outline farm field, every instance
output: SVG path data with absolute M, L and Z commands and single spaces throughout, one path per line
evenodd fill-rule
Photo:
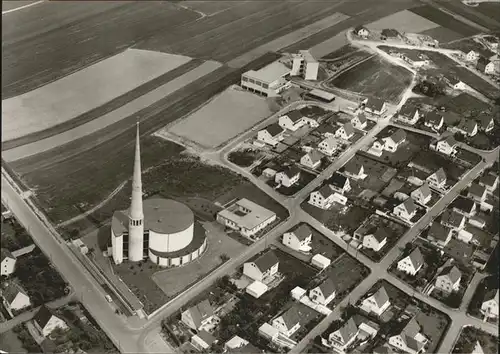
M 29 156 L 53 149 L 76 140 L 76 139 L 85 137 L 93 133 L 98 133 L 103 129 L 118 123 L 142 112 L 147 109 L 146 107 L 152 107 L 180 89 L 192 83 L 216 70 L 221 66 L 218 62 L 208 61 L 182 75 L 168 82 L 152 91 L 125 104 L 117 109 L 98 117 L 74 128 L 53 136 L 3 152 L 3 158 L 7 161 L 11 161 L 29 157 Z
M 498 14 L 500 10 L 500 4 L 491 2 L 484 2 L 479 4 L 479 5 L 475 10 L 497 21 L 500 21 Z
M 484 57 L 489 58 L 495 54 L 480 43 L 477 42 L 470 38 L 467 38 L 447 44 L 441 46 L 442 48 L 451 49 L 461 50 L 462 52 L 467 53 L 472 50 L 473 50 L 479 53 Z
M 86 112 L 102 105 L 189 61 L 188 57 L 141 50 L 129 49 L 121 53 L 30 92 L 11 98 L 2 101 L 2 141 L 6 141 L 49 128 L 68 121 Z
M 347 42 L 346 31 L 343 31 L 338 34 L 327 40 L 317 44 L 309 49 L 310 53 L 317 59 L 322 59 L 331 52 L 341 48 L 347 45 L 348 41 Z
M 445 43 L 457 40 L 464 38 L 464 36 L 457 32 L 451 30 L 445 27 L 440 26 L 438 27 L 421 32 L 421 34 L 430 36 L 431 37 L 437 40 L 441 43 Z
M 424 5 L 410 9 L 410 11 L 435 23 L 441 26 L 458 33 L 466 37 L 474 35 L 480 32 L 479 30 L 468 25 L 463 22 L 456 19 L 452 16 L 429 5 Z
M 393 28 L 399 31 L 411 33 L 417 33 L 438 27 L 439 25 L 415 13 L 408 10 L 404 10 L 382 18 L 376 21 L 366 24 L 367 29 L 382 30 L 388 28 Z
M 500 16 L 498 15 L 500 12 L 500 4 L 491 2 L 485 2 L 481 3 L 476 7 L 472 7 L 465 5 L 460 1 L 453 2 L 455 1 L 437 0 L 439 6 L 478 24 L 492 30 L 496 30 L 500 29 Z
M 192 141 L 207 148 L 213 148 L 237 136 L 272 114 L 266 99 L 246 91 L 236 88 L 229 88 L 195 112 L 186 118 L 176 123 L 172 127 L 167 128 L 169 132 Z
M 376 97 L 392 103 L 397 103 L 403 92 L 411 82 L 411 73 L 403 67 L 393 65 L 377 57 L 375 57 L 365 61 L 358 65 L 334 78 L 333 80 L 328 82 L 328 84 L 342 89 L 346 89 L 352 91 L 368 96 Z

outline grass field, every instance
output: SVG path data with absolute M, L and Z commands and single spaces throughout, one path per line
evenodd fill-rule
M 451 43 L 442 45 L 441 48 L 461 50 L 462 52 L 467 53 L 472 50 L 473 50 L 479 53 L 484 57 L 489 58 L 495 54 L 488 49 L 482 44 L 477 42 L 470 38 L 466 38 L 468 39 L 464 39 Z
M 439 27 L 431 29 L 421 32 L 421 34 L 427 35 L 437 40 L 441 43 L 445 43 L 457 40 L 464 38 L 464 35 L 461 34 L 457 32 L 451 30 L 445 27 L 439 26 Z
M 363 94 L 362 95 L 376 97 L 394 103 L 398 102 L 401 95 L 411 82 L 411 73 L 403 67 L 393 65 L 379 58 L 375 57 L 365 61 L 349 70 L 341 74 L 328 83 L 329 85 Z
M 272 114 L 266 99 L 246 91 L 240 89 L 228 88 L 201 108 L 186 118 L 169 128 L 168 131 L 174 134 L 188 139 L 204 147 L 213 148 L 237 136 Z
M 388 28 L 392 28 L 402 32 L 414 33 L 418 33 L 427 30 L 438 27 L 439 25 L 415 13 L 408 10 L 404 10 L 382 18 L 376 21 L 370 23 L 365 26 L 369 29 L 381 30 Z
M 486 353 L 498 353 L 498 338 L 473 326 L 468 326 L 463 328 L 457 341 L 452 351 L 452 354 L 466 353 L 475 351 L 474 350 L 478 340 L 485 354 Z
M 25 353 L 29 352 L 23 347 L 23 344 L 13 330 L 9 330 L 0 334 L 0 342 L 2 343 L 1 347 L 3 351 L 7 352 L 16 353 Z
M 464 23 L 456 19 L 452 16 L 435 8 L 430 5 L 424 5 L 410 9 L 410 11 L 431 21 L 443 27 L 447 28 L 464 36 L 465 37 L 474 35 L 480 32 L 479 30 Z
M 500 4 L 491 2 L 485 2 L 481 3 L 476 7 L 472 7 L 465 5 L 460 1 L 456 1 L 438 0 L 439 6 L 444 8 L 465 18 L 491 30 L 496 30 L 500 29 L 500 16 L 498 15 L 500 12 Z

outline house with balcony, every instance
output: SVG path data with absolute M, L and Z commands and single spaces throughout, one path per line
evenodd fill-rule
M 337 293 L 337 286 L 334 279 L 327 277 L 324 281 L 314 288 L 309 291 L 309 297 L 313 302 L 321 305 L 326 306 L 334 299 Z
M 427 238 L 430 242 L 441 248 L 446 246 L 452 238 L 452 229 L 449 228 L 437 222 L 433 222 L 429 230 Z
M 404 220 L 409 221 L 413 218 L 416 214 L 417 209 L 412 198 L 408 198 L 405 200 L 400 204 L 394 207 L 393 212 L 394 214 Z
M 445 172 L 443 168 L 439 168 L 439 169 L 427 177 L 426 180 L 428 183 L 430 187 L 437 189 L 444 189 L 447 180 Z
M 401 108 L 399 112 L 398 111 L 397 119 L 402 122 L 406 124 L 413 125 L 417 123 L 420 118 L 420 112 L 418 108 L 414 105 L 407 103 L 405 103 Z
M 292 231 L 284 233 L 282 243 L 288 247 L 296 251 L 305 252 L 309 252 L 312 250 L 310 245 L 312 241 L 312 231 L 310 227 L 305 224 L 301 224 L 299 227 Z
M 449 294 L 460 290 L 460 285 L 462 274 L 460 270 L 455 266 L 449 266 L 444 268 L 436 278 L 435 285 L 435 289 L 442 292 Z
M 443 139 L 439 140 L 433 144 L 431 144 L 431 148 L 434 147 L 436 151 L 446 155 L 449 156 L 454 156 L 457 152 L 457 147 L 458 143 L 454 137 L 453 135 L 449 135 L 449 136 Z
M 317 149 L 312 149 L 300 158 L 300 164 L 304 166 L 314 170 L 320 167 L 323 156 Z
M 381 316 L 383 312 L 384 312 L 389 308 L 390 304 L 390 299 L 385 288 L 382 285 L 377 291 L 363 300 L 361 304 L 361 308 L 366 312 L 375 314 L 377 316 Z
M 404 352 L 411 354 L 418 354 L 425 353 L 427 346 L 429 342 L 428 338 L 424 335 L 422 331 L 421 326 L 417 321 L 414 316 L 399 333 L 393 336 L 389 337 L 388 343 L 395 348 Z
M 284 135 L 285 130 L 278 124 L 274 123 L 261 130 L 257 134 L 257 140 L 265 143 L 273 147 L 277 146 L 279 142 L 280 142 L 284 139 Z
M 426 182 L 419 187 L 411 192 L 410 197 L 416 202 L 421 205 L 427 205 L 430 201 L 432 197 L 432 194 L 429 186 Z
M 347 348 L 356 340 L 359 330 L 353 318 L 351 316 L 340 328 L 333 332 L 328 335 L 328 340 L 322 339 L 323 345 L 333 348 L 337 352 L 341 353 L 345 353 Z
M 308 50 L 300 50 L 298 54 L 292 54 L 292 65 L 291 76 L 300 76 L 306 80 L 317 80 L 318 73 L 319 67 L 319 63 L 314 57 Z
M 275 174 L 275 183 L 279 184 L 285 187 L 290 187 L 292 186 L 299 181 L 301 173 L 301 171 L 298 167 L 294 166 L 287 166 L 281 171 Z
M 419 248 L 417 246 L 409 255 L 405 257 L 398 261 L 397 268 L 400 271 L 413 276 L 421 269 L 425 262 L 422 254 Z

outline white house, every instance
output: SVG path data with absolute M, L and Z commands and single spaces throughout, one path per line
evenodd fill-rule
M 279 265 L 279 260 L 273 251 L 268 251 L 257 258 L 253 261 L 248 262 L 244 263 L 243 270 L 243 274 L 254 280 L 266 283 L 274 277 L 278 273 Z
M 394 207 L 393 212 L 395 215 L 407 221 L 411 220 L 416 214 L 417 210 L 412 198 L 408 198 L 400 204 Z
M 354 29 L 354 33 L 358 36 L 365 38 L 369 36 L 370 32 L 369 31 L 366 27 L 359 25 Z
M 356 159 L 352 159 L 348 161 L 344 167 L 344 174 L 350 178 L 351 178 L 355 180 L 362 180 L 366 178 L 368 174 L 365 174 L 364 167 L 361 163 L 360 163 L 354 160 Z
M 33 318 L 33 323 L 35 327 L 40 333 L 44 337 L 48 336 L 57 328 L 61 328 L 59 329 L 65 330 L 69 329 L 65 321 L 53 314 L 53 312 L 44 305 L 42 305 L 38 312 Z
M 326 306 L 334 299 L 337 293 L 337 287 L 335 281 L 328 276 L 321 284 L 314 288 L 309 291 L 309 298 L 314 302 Z
M 285 130 L 278 124 L 274 123 L 261 130 L 257 133 L 257 138 L 258 140 L 274 147 L 275 146 L 281 141 L 285 138 L 284 137 L 283 134 Z
M 455 76 L 448 76 L 450 77 L 446 77 L 445 79 L 452 88 L 452 89 L 456 90 L 460 90 L 462 91 L 468 89 L 469 86 L 460 80 Z
M 283 64 L 279 62 L 274 62 L 256 71 L 252 70 L 243 73 L 241 77 L 241 87 L 251 92 L 268 97 L 278 97 L 282 92 L 291 87 L 291 83 L 287 79 L 291 70 Z
M 406 132 L 402 129 L 398 129 L 397 131 L 390 136 L 385 138 L 383 138 L 384 144 L 384 149 L 387 151 L 392 152 L 396 152 L 398 148 L 406 139 Z
M 375 229 L 370 229 L 363 237 L 363 247 L 371 249 L 378 253 L 387 242 L 387 230 L 383 227 L 379 227 Z
M 305 224 L 299 225 L 299 227 L 292 231 L 284 233 L 282 243 L 287 246 L 296 251 L 309 252 L 312 250 L 310 244 L 312 241 L 312 230 Z
M 470 62 L 476 61 L 479 57 L 480 54 L 478 52 L 471 50 L 466 54 L 466 60 Z
M 181 315 L 181 321 L 185 324 L 190 328 L 194 330 L 198 330 L 202 328 L 211 322 L 214 316 L 214 311 L 209 301 L 206 299 L 196 305 L 191 307 L 184 311 Z
M 488 75 L 492 75 L 496 74 L 500 71 L 499 66 L 500 68 L 500 62 L 498 61 L 490 61 L 485 65 L 484 72 L 484 73 Z
M 16 259 L 16 257 L 12 255 L 12 253 L 5 248 L 1 248 L 0 250 L 1 260 L 1 276 L 7 276 L 13 273 L 15 269 Z
M 487 132 L 491 131 L 494 127 L 494 120 L 492 115 L 486 113 L 482 113 L 477 117 L 476 118 L 477 123 L 478 121 L 478 126 L 481 131 Z
M 201 330 L 195 335 L 191 337 L 191 344 L 197 349 L 202 352 L 206 351 L 207 350 L 211 347 L 213 343 L 217 342 L 216 338 L 211 334 L 205 330 Z
M 381 316 L 383 312 L 387 310 L 391 303 L 388 295 L 385 288 L 382 285 L 375 293 L 363 300 L 361 306 L 363 310 L 373 313 L 378 316 Z
M 336 171 L 328 181 L 330 183 L 330 187 L 334 191 L 338 193 L 343 194 L 350 191 L 351 189 L 349 178 L 337 172 Z
M 250 237 L 266 227 L 276 220 L 276 214 L 269 210 L 245 198 L 242 198 L 221 211 L 217 212 L 217 220 L 219 223 L 239 232 L 244 236 Z
M 417 123 L 420 117 L 420 112 L 417 107 L 411 104 L 407 103 L 405 103 L 401 108 L 397 116 L 398 120 L 410 125 L 413 125 Z
M 345 140 L 349 140 L 353 135 L 354 137 L 354 128 L 351 122 L 347 122 L 342 125 L 337 129 L 335 133 L 335 137 Z
M 436 151 L 437 151 L 446 155 L 451 156 L 455 155 L 457 152 L 457 142 L 453 135 L 450 135 L 444 139 L 437 141 L 435 147 Z
M 460 283 L 462 275 L 461 271 L 455 266 L 449 266 L 444 268 L 441 272 L 436 278 L 435 284 L 435 288 L 440 291 L 447 293 L 457 292 L 460 288 Z
M 358 327 L 351 316 L 344 324 L 344 325 L 337 330 L 331 333 L 330 334 L 327 341 L 323 339 L 323 344 L 330 347 L 334 348 L 335 351 L 342 353 L 344 353 L 349 346 L 354 342 L 359 332 Z
M 325 269 L 326 268 L 331 264 L 331 260 L 323 255 L 318 253 L 312 257 L 311 262 L 313 265 L 321 269 Z
M 284 169 L 276 174 L 275 177 L 275 182 L 284 186 L 285 187 L 290 187 L 299 181 L 300 177 L 300 174 L 301 170 L 295 166 L 289 166 Z
M 292 56 L 293 60 L 291 74 L 293 76 L 300 76 L 307 80 L 317 80 L 318 73 L 319 67 L 319 63 L 308 50 L 300 50 L 298 54 L 293 54 Z
M 412 354 L 417 354 L 424 353 L 427 345 L 429 341 L 422 332 L 420 324 L 416 320 L 414 316 L 407 324 L 399 334 L 389 337 L 388 343 L 392 346 L 407 353 Z
M 427 113 L 424 117 L 424 125 L 434 130 L 434 131 L 438 131 L 443 127 L 444 121 L 444 117 L 440 114 L 435 111 L 434 111 Z
M 490 192 L 492 192 L 497 188 L 498 184 L 499 177 L 498 176 L 491 173 L 487 173 L 482 176 L 479 181 L 479 184 L 483 186 Z
M 250 343 L 245 339 L 235 335 L 235 336 L 231 338 L 228 342 L 225 343 L 224 348 L 224 352 L 232 352 L 237 353 L 235 352 L 244 353 L 257 353 L 260 351 L 256 348 Z
M 466 223 L 466 219 L 464 215 L 457 212 L 458 211 L 452 210 L 446 210 L 443 214 L 441 218 L 441 224 L 454 230 L 460 231 L 464 228 Z
M 410 195 L 413 200 L 418 203 L 422 205 L 426 205 L 431 199 L 432 198 L 432 194 L 429 186 L 426 182 L 424 184 L 413 191 L 412 191 Z
M 430 61 L 426 55 L 421 53 L 414 52 L 412 51 L 413 52 L 408 52 L 401 55 L 401 59 L 413 66 L 417 68 L 421 67 L 425 65 L 429 65 Z
M 336 150 L 338 150 L 340 146 L 340 141 L 339 143 L 338 139 L 333 136 L 327 136 L 326 138 L 319 143 L 318 147 L 321 152 L 329 156 L 332 156 Z
M 278 118 L 279 126 L 280 126 L 285 129 L 292 130 L 290 131 L 295 131 L 307 124 L 307 122 L 305 118 L 299 110 L 293 110 L 288 112 L 282 116 Z
M 311 193 L 309 198 L 308 203 L 319 208 L 326 210 L 330 208 L 335 201 L 344 205 L 347 200 L 344 196 L 340 194 L 335 192 L 330 186 L 326 184 L 318 190 Z
M 478 130 L 478 127 L 477 122 L 471 119 L 467 119 L 463 118 L 455 128 L 455 130 L 463 134 L 464 135 L 471 137 L 477 134 Z
M 386 102 L 380 99 L 374 98 L 369 98 L 362 101 L 365 106 L 365 111 L 369 113 L 374 114 L 379 116 L 385 113 L 387 109 Z
M 458 196 L 452 203 L 451 205 L 452 209 L 459 213 L 464 215 L 465 216 L 470 218 L 476 214 L 477 208 L 476 204 L 473 200 L 460 196 Z
M 312 169 L 314 169 L 318 168 L 321 164 L 321 160 L 323 156 L 318 150 L 314 149 L 313 149 L 301 157 L 300 162 L 302 165 Z
M 354 128 L 361 130 L 363 130 L 365 129 L 367 125 L 367 121 L 366 117 L 362 112 L 351 119 L 351 122 Z
M 397 268 L 398 270 L 414 276 L 422 267 L 424 264 L 424 260 L 420 250 L 417 246 L 409 255 L 405 257 L 398 261 Z
M 4 307 L 6 308 L 7 312 L 13 316 L 13 311 L 18 311 L 30 306 L 31 302 L 28 295 L 19 285 L 14 282 L 9 282 L 6 286 L 1 293 L 3 300 Z
M 426 180 L 428 182 L 429 186 L 438 189 L 444 189 L 447 180 L 445 172 L 443 168 L 439 168 L 438 170 L 427 177 Z
M 439 247 L 444 247 L 448 244 L 452 237 L 452 229 L 449 228 L 437 222 L 433 222 L 429 230 L 427 239 L 434 244 Z
M 485 186 L 483 186 L 477 183 L 472 183 L 468 190 L 468 197 L 471 198 L 480 203 L 486 200 L 487 192 L 488 192 Z
M 492 289 L 487 292 L 484 297 L 483 300 L 481 307 L 481 312 L 482 314 L 491 318 L 498 318 L 499 300 L 499 290 L 497 289 Z
M 279 316 L 272 320 L 271 325 L 287 337 L 292 336 L 300 327 L 300 320 L 303 315 L 295 306 L 293 306 Z

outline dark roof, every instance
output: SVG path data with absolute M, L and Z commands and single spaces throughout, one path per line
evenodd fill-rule
M 337 331 L 339 331 L 344 343 L 346 343 L 350 340 L 357 334 L 358 330 L 358 328 L 353 318 L 352 317 L 347 320 L 347 322 Z
M 274 137 L 274 136 L 278 135 L 284 131 L 284 129 L 277 123 L 273 123 L 265 128 L 269 133 L 270 135 Z
M 434 174 L 438 182 L 441 182 L 446 181 L 446 175 L 444 170 L 442 167 L 432 174 L 433 176 Z
M 444 119 L 444 123 L 449 126 L 452 126 L 459 122 L 460 122 L 461 118 L 457 113 L 450 111 L 445 111 L 447 112 L 443 112 L 442 115 Z
M 52 317 L 54 315 L 52 311 L 44 304 L 40 308 L 36 315 L 35 315 L 33 319 L 42 329 L 45 327 Z
M 0 251 L 1 258 L 0 262 L 4 262 L 2 261 L 6 258 L 10 258 L 15 260 L 16 259 L 9 250 L 5 248 L 1 248 Z
M 208 332 L 204 330 L 202 330 L 198 332 L 197 336 L 203 340 L 208 346 L 212 345 L 216 340 L 216 339 L 213 335 Z
M 458 125 L 457 128 L 466 132 L 470 134 L 470 132 L 471 134 L 476 126 L 477 128 L 477 124 L 474 120 L 470 119 L 465 119 L 465 118 L 461 120 Z
M 354 134 L 354 128 L 351 122 L 348 122 L 342 125 L 342 128 L 343 126 L 345 132 L 347 136 L 352 136 L 350 135 Z
M 207 299 L 206 299 L 188 309 L 190 313 L 194 323 L 195 324 L 197 328 L 201 326 L 202 322 L 203 321 L 210 317 L 214 315 L 213 309 L 210 303 Z
M 485 67 L 485 66 L 489 64 L 489 60 L 485 57 L 481 55 L 478 59 L 476 64 L 476 68 L 480 70 L 480 71 L 484 71 Z
M 440 141 L 445 142 L 451 147 L 455 146 L 457 143 L 457 141 L 453 135 L 449 135 L 449 136 L 442 140 Z
M 362 25 L 357 25 L 359 26 L 355 27 L 355 31 L 357 34 L 360 30 L 364 29 L 368 31 L 368 29 Z
M 246 345 L 236 348 L 227 350 L 227 353 L 246 353 L 250 354 L 261 353 L 264 351 L 257 349 L 253 344 L 249 343 L 246 344 Z
M 2 296 L 4 297 L 8 304 L 11 304 L 15 299 L 19 292 L 20 293 L 21 293 L 27 296 L 29 296 L 27 294 L 17 283 L 13 282 L 9 282 L 7 286 L 2 290 Z
M 398 144 L 402 142 L 406 139 L 407 134 L 406 133 L 403 129 L 399 129 L 389 137 L 397 144 Z
M 310 156 L 309 157 L 312 163 L 316 163 L 316 162 L 321 160 L 323 156 L 317 149 L 312 149 L 311 151 L 306 154 Z
M 475 206 L 475 202 L 473 200 L 466 198 L 462 196 L 458 196 L 452 203 L 451 205 L 452 207 L 468 213 L 470 213 L 474 207 Z
M 376 98 L 368 98 L 367 102 L 366 102 L 365 106 L 375 111 L 381 111 L 382 108 L 385 102 L 386 101 Z
M 327 298 L 338 290 L 335 281 L 330 277 L 328 277 L 318 286 L 322 293 L 325 298 Z
M 399 36 L 401 34 L 395 29 L 383 29 L 381 33 L 381 35 L 389 38 L 394 38 Z
M 381 242 L 388 237 L 386 236 L 391 234 L 391 232 L 384 226 L 379 226 L 381 227 L 377 227 L 377 228 L 373 234 L 374 238 L 379 242 Z
M 438 240 L 445 241 L 449 235 L 449 234 L 451 230 L 447 227 L 437 222 L 433 222 L 429 231 L 428 236 Z
M 440 276 L 447 276 L 451 282 L 452 283 L 454 284 L 461 279 L 462 274 L 460 270 L 455 266 L 451 266 L 444 267 L 440 274 Z
M 268 251 L 253 261 L 262 273 L 268 270 L 274 266 L 275 264 L 279 263 L 279 259 L 273 251 Z
M 362 165 L 362 164 L 356 161 L 354 160 L 356 159 L 350 159 L 344 167 L 344 169 L 345 171 L 354 175 L 358 175 L 359 171 L 360 172 Z
M 412 198 L 407 198 L 404 202 L 399 205 L 401 205 L 402 204 L 405 208 L 409 214 L 414 213 L 412 212 L 416 211 L 416 206 Z
M 424 184 L 416 189 L 420 191 L 424 197 L 425 198 L 431 195 L 432 194 L 429 186 L 428 183 L 424 183 Z
M 424 264 L 424 259 L 420 250 L 417 246 L 408 256 L 413 265 L 415 269 L 417 269 L 422 265 Z
M 375 354 L 391 354 L 395 352 L 388 346 L 379 346 L 375 348 L 374 347 L 373 352 Z
M 459 227 L 459 226 L 465 217 L 461 214 L 455 211 L 456 210 L 451 210 L 447 209 L 443 214 L 441 219 L 441 223 L 445 225 L 450 225 L 453 227 Z
M 292 306 L 292 307 L 288 309 L 288 310 L 281 314 L 281 316 L 288 330 L 292 328 L 298 323 L 300 323 L 301 315 L 300 311 L 298 310 L 296 306 Z
M 296 122 L 302 118 L 303 118 L 303 116 L 301 112 L 297 110 L 294 110 L 287 112 L 285 115 L 289 117 L 291 121 L 295 123 Z
M 366 122 L 367 122 L 367 118 L 366 118 L 365 114 L 361 113 L 359 114 L 354 118 L 358 118 L 359 122 L 362 124 Z
M 348 178 L 347 177 L 336 172 L 335 172 L 329 180 L 328 180 L 330 184 L 338 188 L 343 189 L 348 180 Z
M 300 173 L 301 170 L 297 167 L 294 164 L 293 166 L 289 166 L 285 168 L 280 172 L 284 173 L 288 178 L 291 178 L 295 176 Z
M 498 288 L 496 289 L 491 289 L 486 292 L 483 298 L 483 302 L 491 300 L 494 300 L 496 297 L 498 302 L 498 296 L 497 298 L 498 292 Z
M 481 198 L 483 197 L 486 191 L 486 187 L 482 186 L 477 183 L 473 183 L 469 188 L 467 192 L 473 196 Z
M 307 238 L 312 235 L 312 231 L 309 226 L 305 224 L 301 224 L 299 227 L 292 232 L 297 238 L 301 241 Z
M 448 75 L 447 77 L 446 75 L 446 80 L 448 80 L 448 81 L 451 85 L 455 85 L 461 82 L 461 80 L 459 80 L 456 76 L 452 75 Z
M 443 118 L 443 116 L 437 112 L 436 111 L 432 111 L 432 112 L 427 113 L 424 118 L 425 120 L 426 121 L 433 124 L 434 125 L 438 125 L 441 121 Z
M 418 110 L 418 108 L 414 105 L 407 103 L 405 103 L 401 108 L 399 112 L 400 115 L 410 118 L 414 118 L 413 117 Z
M 490 173 L 483 175 L 480 179 L 480 183 L 481 183 L 489 187 L 492 187 L 498 179 L 498 176 L 497 176 Z
M 329 185 L 323 185 L 318 191 L 319 194 L 325 198 L 327 198 L 333 194 L 334 192 L 330 187 Z
M 476 119 L 478 123 L 481 128 L 486 129 L 491 122 L 492 121 L 494 121 L 492 116 L 488 114 L 484 113 L 481 113 Z
M 390 301 L 389 297 L 386 290 L 384 286 L 382 286 L 372 295 L 376 303 L 379 308 L 383 306 L 387 301 Z

